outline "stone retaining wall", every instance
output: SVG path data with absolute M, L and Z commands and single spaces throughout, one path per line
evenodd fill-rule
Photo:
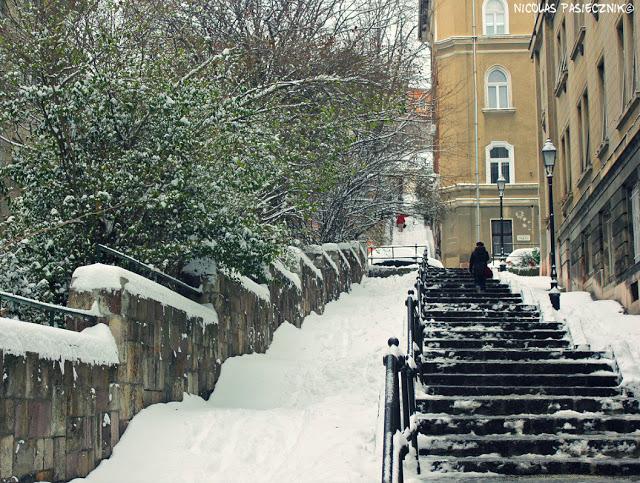
M 270 302 L 231 277 L 219 274 L 206 280 L 202 302 L 211 304 L 217 312 L 218 322 L 205 324 L 202 318 L 191 315 L 179 304 L 172 305 L 128 291 L 125 275 L 120 289 L 71 290 L 69 306 L 82 309 L 97 308 L 100 314 L 99 321 L 108 325 L 118 347 L 119 364 L 109 367 L 77 361 L 51 361 L 28 351 L 25 356 L 0 352 L 0 482 L 65 481 L 87 475 L 103 459 L 108 457 L 133 416 L 150 404 L 182 400 L 184 392 L 208 397 L 213 390 L 223 363 L 228 357 L 254 352 L 265 352 L 278 326 L 287 321 L 299 327 L 311 311 L 322 312 L 325 305 L 362 278 L 367 258 L 360 248 L 342 244 L 310 248 L 307 252 L 316 270 L 300 258 L 293 270 L 299 278 L 300 286 L 285 273 L 272 267 L 272 280 L 268 285 Z M 69 330 L 82 331 L 88 324 L 81 320 L 69 320 L 67 326 Z

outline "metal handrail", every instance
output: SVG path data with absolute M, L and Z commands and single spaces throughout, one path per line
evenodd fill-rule
M 416 410 L 415 382 L 419 369 L 419 362 L 420 350 L 415 348 L 418 347 L 416 334 L 422 332 L 420 318 L 417 312 L 417 303 L 414 290 L 410 290 L 406 301 L 407 313 L 407 356 L 399 355 L 399 340 L 391 337 L 387 342 L 391 350 L 384 358 L 384 364 L 386 368 L 384 430 L 382 476 L 382 483 L 403 483 L 403 460 L 409 452 L 409 444 L 414 448 L 416 471 L 420 474 L 417 427 L 412 427 Z
M 403 483 L 402 452 L 406 445 L 397 446 L 400 441 L 401 431 L 399 376 L 400 370 L 404 362 L 403 358 L 390 350 L 383 360 L 386 368 L 385 389 L 385 402 L 384 427 L 382 477 L 382 483 Z M 388 343 L 389 348 L 395 347 L 397 353 L 400 343 L 397 338 L 389 338 Z
M 85 319 L 93 323 L 97 323 L 98 317 L 93 313 L 87 310 L 77 309 L 47 303 L 21 296 L 2 291 L 0 291 L 0 299 L 8 302 L 12 304 L 17 304 L 26 306 L 49 314 L 49 322 L 51 326 L 55 326 L 54 317 L 56 313 Z
M 144 276 L 156 282 L 191 298 L 196 299 L 200 298 L 203 293 L 201 287 L 194 287 L 176 278 L 162 272 L 125 254 L 101 244 L 97 244 L 97 259 L 109 257 L 123 261 L 128 265 L 127 268 L 134 272 Z
M 368 247 L 369 249 L 368 259 L 370 262 L 374 260 L 396 260 L 394 259 L 402 260 L 407 259 L 411 260 L 412 259 L 418 262 L 418 259 L 423 260 L 427 257 L 428 245 L 421 245 L 415 244 L 413 245 L 398 245 L 378 246 L 374 246 Z M 395 253 L 395 249 L 401 249 L 404 248 L 415 248 L 414 256 L 405 256 L 401 255 L 396 258 Z M 382 256 L 376 257 L 372 256 L 374 250 L 378 250 L 379 249 L 391 249 L 391 256 Z M 418 248 L 424 248 L 423 256 L 418 254 Z
M 414 448 L 417 468 L 417 473 L 420 474 L 420 469 L 417 436 L 417 431 L 411 427 L 411 417 L 416 414 L 416 404 L 415 387 L 416 379 L 421 362 L 422 344 L 423 339 L 422 335 L 423 331 L 414 291 L 410 290 L 406 301 L 407 311 L 407 329 L 408 347 L 406 361 L 401 370 L 402 374 L 402 396 L 403 420 L 406 436 L 412 447 Z M 420 297 L 420 291 L 417 296 Z

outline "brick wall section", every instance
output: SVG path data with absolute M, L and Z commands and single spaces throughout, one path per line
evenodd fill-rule
M 278 326 L 286 321 L 300 327 L 305 316 L 312 311 L 321 313 L 325 305 L 362 278 L 366 259 L 360 251 L 342 248 L 344 258 L 334 249 L 327 252 L 338 268 L 338 274 L 321 253 L 308 253 L 323 276 L 322 280 L 304 263 L 300 263 L 301 290 L 280 272 L 272 268 L 273 279 L 269 286 L 270 304 L 228 277 L 219 275 L 204 284 L 203 303 L 212 303 L 218 313 L 219 323 L 203 326 L 201 320 L 190 317 L 183 311 L 154 300 L 132 295 L 125 290 L 70 293 L 69 306 L 88 309 L 97 299 L 102 315 L 99 321 L 109 325 L 118 346 L 120 364 L 114 367 L 96 366 L 84 363 L 58 362 L 39 358 L 37 354 L 27 353 L 26 357 L 0 353 L 0 468 L 0 482 L 65 481 L 87 475 L 103 458 L 108 458 L 133 416 L 150 404 L 182 400 L 184 391 L 206 397 L 212 392 L 225 358 L 252 352 L 265 352 Z M 68 329 L 80 331 L 87 327 L 82 320 L 68 321 Z

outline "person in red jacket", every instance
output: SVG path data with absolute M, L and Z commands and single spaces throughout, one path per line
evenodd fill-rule
M 396 226 L 401 233 L 406 226 L 406 216 L 403 214 L 398 214 L 396 218 Z

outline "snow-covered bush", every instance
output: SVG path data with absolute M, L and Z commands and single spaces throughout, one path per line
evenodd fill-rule
M 136 17 L 120 17 L 117 9 L 101 13 L 81 11 L 64 12 L 65 23 L 41 16 L 38 9 L 26 7 L 21 11 L 24 28 L 34 34 L 20 49 L 0 48 L 3 61 L 17 70 L 1 73 L 0 104 L 3 120 L 21 126 L 24 142 L 15 142 L 13 162 L 0 170 L 0 176 L 19 190 L 9 201 L 12 215 L 2 225 L 0 280 L 2 287 L 47 300 L 62 300 L 73 269 L 94 260 L 96 243 L 105 243 L 164 270 L 175 272 L 190 258 L 210 256 L 226 267 L 260 278 L 264 265 L 276 255 L 285 229 L 279 221 L 265 221 L 261 192 L 283 169 L 271 153 L 278 136 L 264 124 L 251 124 L 258 107 L 247 106 L 238 95 L 229 95 L 237 86 L 231 79 L 234 60 L 227 55 L 212 56 L 189 70 L 180 64 L 184 59 L 170 57 L 160 50 L 145 56 L 139 38 L 149 26 Z M 66 54 L 54 63 L 42 58 L 57 50 Z M 88 17 L 92 22 L 92 32 L 76 33 Z M 24 80 L 27 69 L 37 73 L 38 79 Z M 34 55 L 25 64 L 19 58 L 27 54 Z
M 415 67 L 414 48 L 407 43 L 416 33 L 402 10 L 411 2 L 392 2 L 354 10 L 342 3 L 321 0 L 197 1 L 85 0 L 78 2 L 55 0 L 44 2 L 14 2 L 0 19 L 0 141 L 12 148 L 12 164 L 0 168 L 11 215 L 0 227 L 0 288 L 50 301 L 64 301 L 72 269 L 95 260 L 95 244 L 103 243 L 176 275 L 190 259 L 208 257 L 221 267 L 258 279 L 264 277 L 264 266 L 281 253 L 289 239 L 340 241 L 354 237 L 397 210 L 399 187 L 393 178 L 398 160 L 415 147 L 406 134 L 406 89 Z
M 506 262 L 508 270 L 519 275 L 539 275 L 540 261 L 540 249 L 536 247 L 534 248 L 530 248 L 516 249 L 507 257 Z

